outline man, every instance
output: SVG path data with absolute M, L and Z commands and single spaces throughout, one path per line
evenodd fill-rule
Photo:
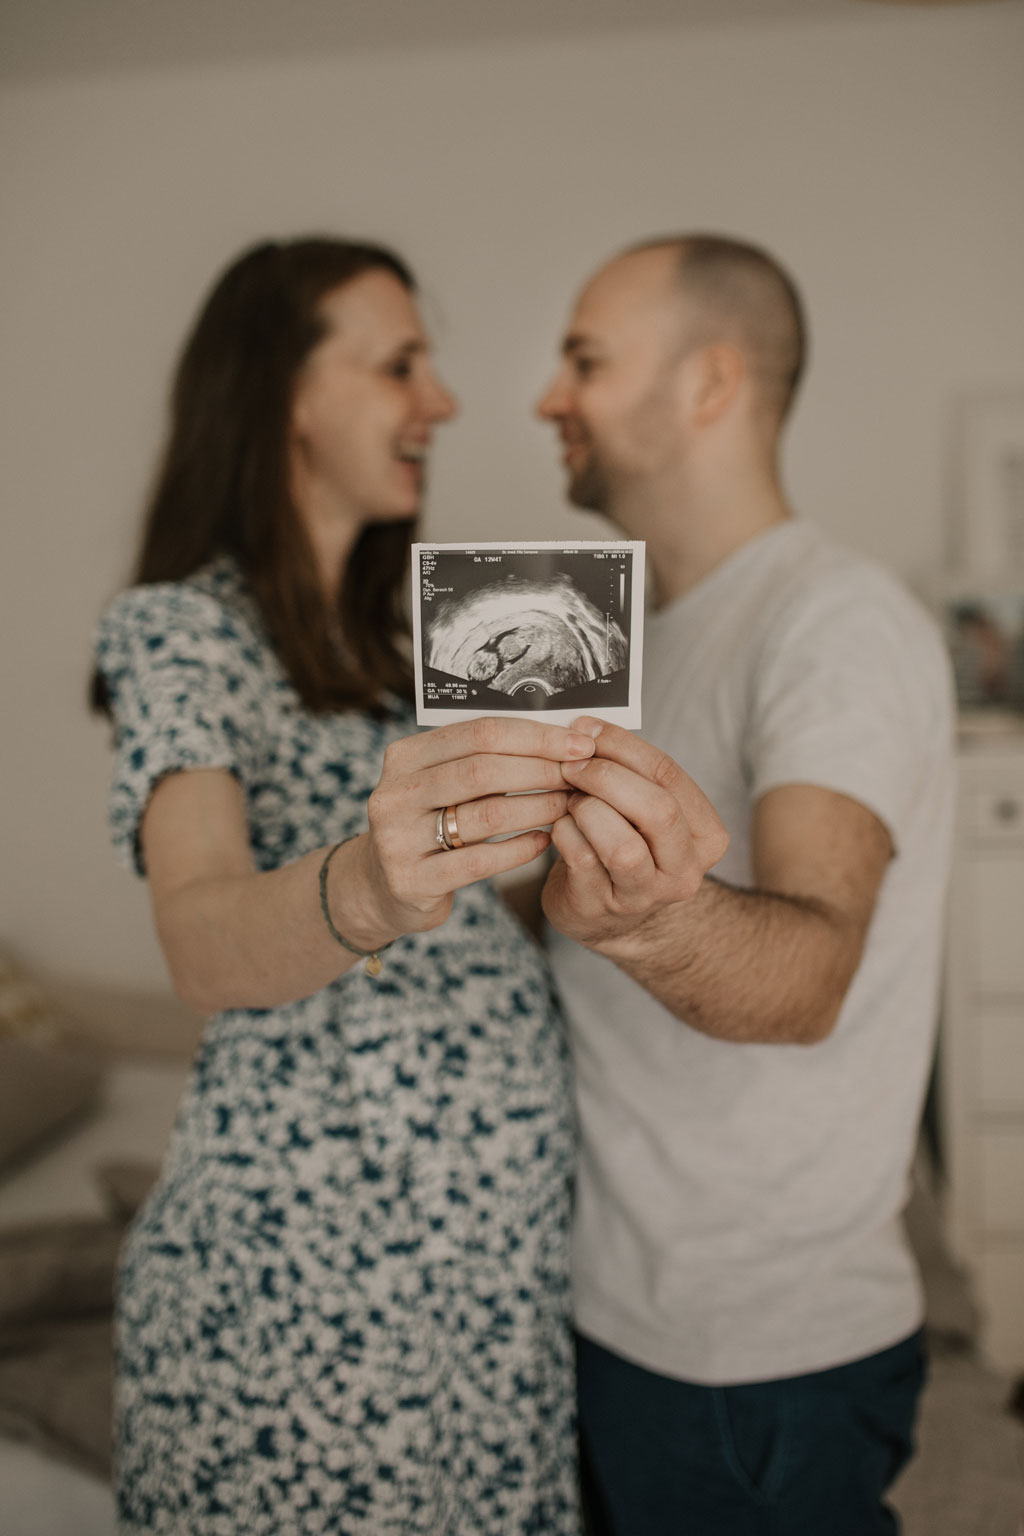
M 655 602 L 645 636 L 644 738 L 593 721 L 596 756 L 563 770 L 577 792 L 553 836 L 560 854 L 543 891 L 555 970 L 571 1023 L 582 1143 L 574 1253 L 583 1442 L 603 1519 L 614 1536 L 866 1536 L 898 1528 L 883 1494 L 908 1455 L 923 1372 L 920 1288 L 899 1220 L 932 1047 L 951 815 L 951 688 L 945 655 L 933 623 L 888 572 L 830 543 L 792 513 L 779 480 L 777 444 L 804 362 L 802 309 L 792 282 L 763 251 L 726 239 L 696 235 L 638 246 L 604 266 L 583 290 L 571 319 L 558 375 L 537 409 L 561 433 L 571 501 L 609 516 L 627 537 L 646 539 Z M 711 877 L 681 877 L 690 832 L 703 824 L 678 758 L 718 811 L 732 841 Z

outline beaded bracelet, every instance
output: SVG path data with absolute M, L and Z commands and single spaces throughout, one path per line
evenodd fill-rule
M 333 922 L 329 910 L 327 894 L 328 866 L 335 853 L 353 838 L 347 838 L 333 845 L 327 852 L 322 862 L 319 873 L 319 882 L 320 904 L 324 919 L 331 934 L 338 944 L 354 955 L 366 961 L 365 970 L 372 976 L 377 977 L 382 971 L 381 951 L 391 947 L 392 940 L 372 951 L 363 951 L 352 944 L 342 935 Z

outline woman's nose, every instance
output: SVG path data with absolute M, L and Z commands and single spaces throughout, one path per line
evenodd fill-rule
M 425 407 L 431 420 L 439 422 L 449 420 L 457 413 L 459 406 L 457 399 L 444 385 L 436 375 L 432 375 L 428 382 L 425 394 Z

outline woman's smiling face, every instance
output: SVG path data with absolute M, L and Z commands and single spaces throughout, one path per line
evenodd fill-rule
M 425 465 L 435 425 L 453 417 L 458 405 L 434 372 L 427 337 L 413 295 L 393 273 L 376 268 L 327 293 L 318 308 L 327 330 L 301 366 L 293 395 L 290 432 L 293 495 L 303 516 L 340 518 L 356 529 L 366 524 L 408 518 L 419 513 L 425 481 Z

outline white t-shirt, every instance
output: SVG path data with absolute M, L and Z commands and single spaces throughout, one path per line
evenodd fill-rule
M 803 782 L 839 791 L 870 808 L 889 829 L 896 852 L 886 872 L 861 962 L 832 1035 L 814 1046 L 738 1044 L 713 1039 L 680 1022 L 612 963 L 552 933 L 552 961 L 570 1021 L 581 1137 L 574 1247 L 575 1316 L 581 1333 L 651 1370 L 699 1383 L 759 1381 L 823 1369 L 873 1353 L 907 1336 L 921 1322 L 921 1292 L 899 1219 L 932 1050 L 952 812 L 953 714 L 949 664 L 935 625 L 893 576 L 867 560 L 832 545 L 806 523 L 793 520 L 752 540 L 688 594 L 648 619 L 645 642 L 644 735 L 682 764 L 713 801 L 733 840 L 715 873 L 738 887 L 752 885 L 749 839 L 751 805 L 772 786 Z

